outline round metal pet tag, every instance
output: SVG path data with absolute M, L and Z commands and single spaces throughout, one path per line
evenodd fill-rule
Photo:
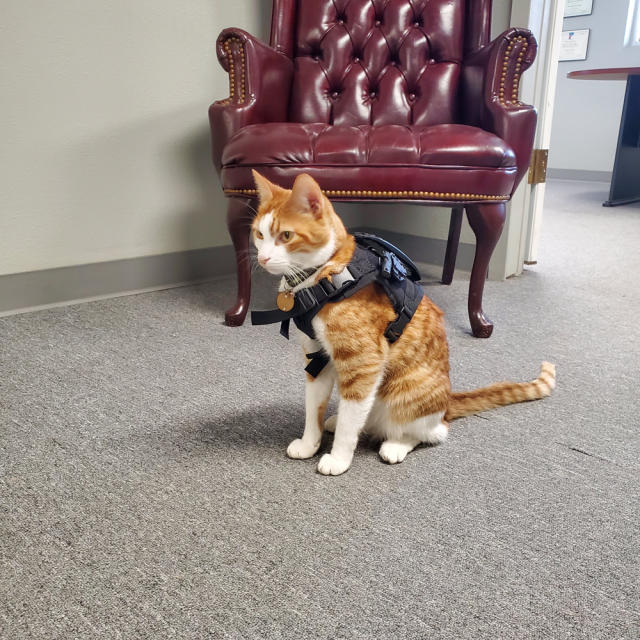
M 285 312 L 289 311 L 293 308 L 294 304 L 294 294 L 290 291 L 283 291 L 278 293 L 276 304 L 279 309 Z

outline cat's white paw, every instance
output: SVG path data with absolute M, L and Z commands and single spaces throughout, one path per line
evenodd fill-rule
M 448 427 L 445 423 L 440 423 L 429 432 L 424 440 L 427 444 L 436 445 L 443 443 L 446 439 L 448 435 Z
M 287 456 L 294 459 L 307 459 L 313 457 L 319 448 L 319 443 L 315 445 L 301 439 L 296 439 L 291 442 L 287 449 Z
M 327 453 L 322 456 L 317 467 L 318 472 L 324 475 L 339 475 L 345 472 L 349 468 L 351 461 L 342 459 Z
M 394 464 L 402 462 L 406 457 L 409 452 L 415 447 L 401 442 L 386 441 L 380 446 L 379 454 L 384 461 L 390 464 Z
M 337 415 L 333 415 L 328 418 L 327 419 L 324 423 L 324 430 L 331 433 L 335 433 L 335 431 L 337 420 Z

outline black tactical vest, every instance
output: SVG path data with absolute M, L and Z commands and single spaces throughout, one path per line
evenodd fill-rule
M 387 325 L 384 335 L 391 344 L 398 339 L 413 316 L 424 295 L 422 288 L 418 282 L 421 276 L 416 266 L 406 255 L 393 245 L 375 235 L 357 232 L 353 234 L 356 241 L 356 246 L 351 262 L 346 266 L 352 278 L 337 286 L 328 278 L 323 279 L 316 285 L 296 291 L 293 308 L 288 313 L 279 309 L 252 312 L 251 320 L 254 325 L 281 322 L 281 334 L 288 339 L 291 318 L 298 328 L 311 338 L 316 338 L 311 321 L 324 305 L 329 302 L 337 302 L 351 296 L 375 281 L 382 287 L 392 304 L 397 317 Z M 329 361 L 328 355 L 322 350 L 306 356 L 311 360 L 305 370 L 315 378 Z

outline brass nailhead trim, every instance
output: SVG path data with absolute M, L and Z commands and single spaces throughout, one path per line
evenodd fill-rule
M 528 40 L 523 36 L 517 36 L 515 39 L 511 40 L 505 52 L 498 95 L 500 104 L 504 106 L 511 104 L 519 105 L 518 96 L 522 62 L 528 46 Z M 505 88 L 508 69 L 512 51 L 518 43 L 521 43 L 521 50 L 517 56 L 511 90 L 511 101 L 505 98 L 506 87 Z
M 229 65 L 229 69 L 228 73 L 229 77 L 229 89 L 230 93 L 229 97 L 221 102 L 221 104 L 228 104 L 234 101 L 235 94 L 235 65 L 231 47 L 232 44 L 239 44 L 242 48 L 241 64 L 240 73 L 239 104 L 243 104 L 245 99 L 245 55 L 244 46 L 241 40 L 234 37 L 229 37 L 224 43 L 223 47 L 226 53 Z
M 413 198 L 432 198 L 442 200 L 476 199 L 481 200 L 508 200 L 510 195 L 494 195 L 442 192 L 420 191 L 386 191 L 364 190 L 323 190 L 323 193 L 329 197 L 334 196 L 339 197 L 343 196 L 348 197 L 373 197 L 392 198 L 396 197 Z M 225 193 L 230 194 L 257 195 L 257 189 L 225 189 Z

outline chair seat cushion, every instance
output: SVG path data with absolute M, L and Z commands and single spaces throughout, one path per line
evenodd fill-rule
M 423 127 L 411 127 L 399 125 L 367 126 L 335 126 L 317 123 L 269 123 L 252 125 L 243 128 L 232 137 L 225 148 L 222 161 L 223 165 L 308 164 L 322 165 L 343 164 L 369 165 L 373 164 L 434 165 L 448 165 L 470 167 L 514 167 L 516 163 L 514 152 L 502 139 L 481 129 L 465 125 L 445 124 Z
M 229 140 L 222 155 L 222 176 L 224 189 L 230 195 L 254 189 L 250 169 L 254 168 L 283 186 L 289 186 L 297 174 L 303 171 L 310 173 L 330 195 L 340 199 L 337 191 L 348 191 L 365 196 L 365 192 L 398 194 L 398 198 L 415 197 L 400 194 L 405 191 L 423 194 L 418 199 L 466 199 L 461 197 L 476 194 L 483 198 L 507 199 L 513 187 L 516 169 L 516 159 L 513 150 L 499 137 L 476 127 L 454 124 L 444 124 L 421 127 L 397 125 L 367 126 L 337 126 L 320 123 L 283 123 L 252 124 L 244 127 Z

